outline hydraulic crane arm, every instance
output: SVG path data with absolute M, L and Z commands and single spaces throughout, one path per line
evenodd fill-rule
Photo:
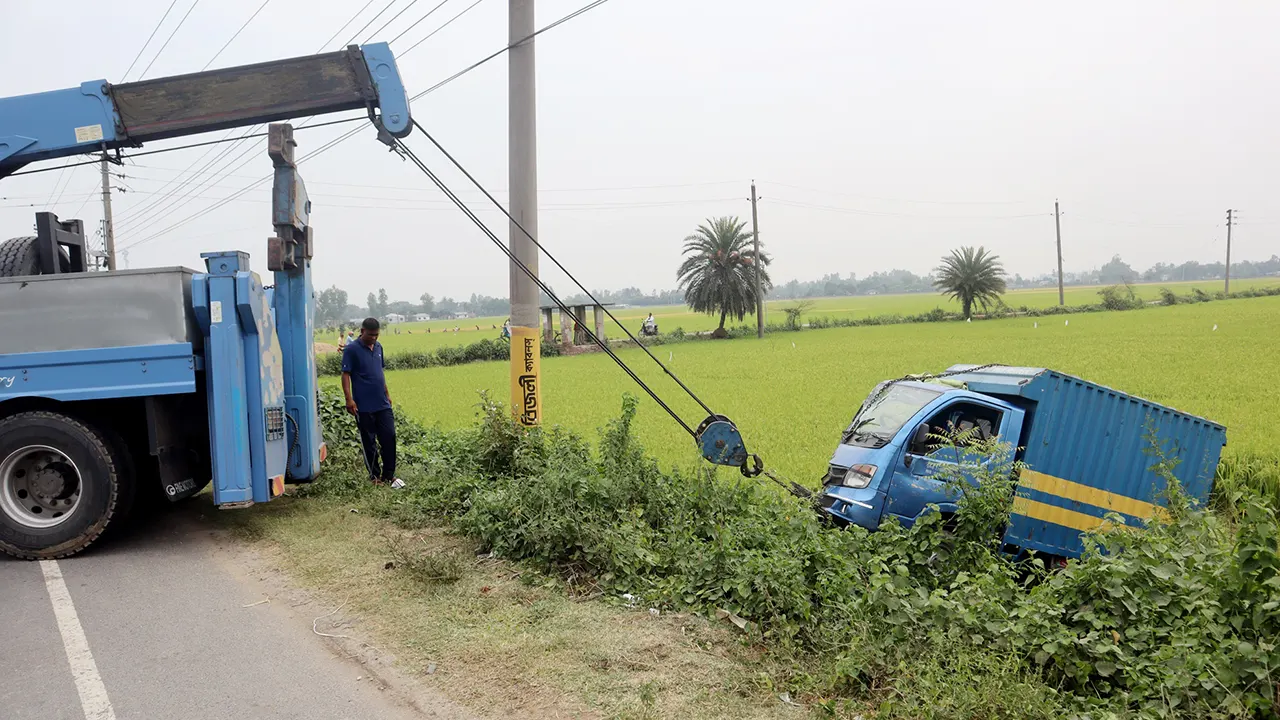
M 381 131 L 395 137 L 405 137 L 411 130 L 410 104 L 388 44 L 374 43 L 329 53 L 114 85 L 102 80 L 86 82 L 78 87 L 0 99 L 0 179 L 31 162 L 140 145 L 145 142 L 299 117 L 365 108 Z

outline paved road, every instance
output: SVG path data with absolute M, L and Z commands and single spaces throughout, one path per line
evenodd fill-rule
M 290 718 L 307 719 L 389 719 L 465 716 L 440 698 L 423 697 L 420 688 L 385 687 L 371 677 L 369 668 L 339 655 L 340 651 L 312 632 L 312 619 L 333 608 L 314 603 L 294 608 L 279 586 L 251 568 L 252 550 L 213 534 L 199 514 L 216 510 L 195 503 L 70 559 L 36 564 L 0 557 L 0 718 L 7 720 L 223 719 Z M 275 601 L 245 607 L 274 594 Z

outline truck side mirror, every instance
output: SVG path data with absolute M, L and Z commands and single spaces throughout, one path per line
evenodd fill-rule
M 927 446 L 929 427 L 927 423 L 923 422 L 918 425 L 913 434 L 908 450 L 908 452 L 919 454 L 923 454 Z

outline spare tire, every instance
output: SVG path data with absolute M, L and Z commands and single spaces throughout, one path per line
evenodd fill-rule
M 36 248 L 37 237 L 33 236 L 10 239 L 0 244 L 0 277 L 12 277 L 38 274 L 39 266 Z

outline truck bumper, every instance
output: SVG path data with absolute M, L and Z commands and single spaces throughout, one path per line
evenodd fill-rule
M 871 490 L 856 490 L 845 488 L 827 487 L 819 499 L 819 506 L 823 512 L 838 524 L 855 524 L 870 530 L 876 530 L 879 526 L 885 500 L 884 493 Z

